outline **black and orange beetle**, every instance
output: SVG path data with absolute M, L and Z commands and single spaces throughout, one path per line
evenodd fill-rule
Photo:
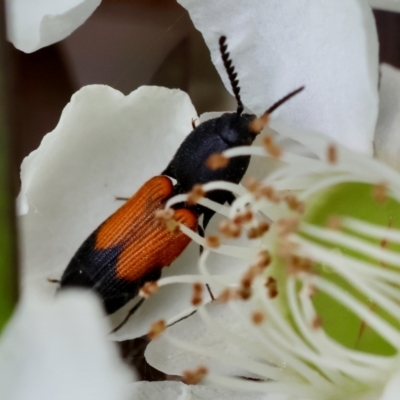
M 183 142 L 167 167 L 161 174 L 149 180 L 119 209 L 105 221 L 88 237 L 75 254 L 61 277 L 60 288 L 81 287 L 89 288 L 98 293 L 108 314 L 113 313 L 137 295 L 144 283 L 159 280 L 163 266 L 168 266 L 182 253 L 191 240 L 180 231 L 172 232 L 155 218 L 156 211 L 163 209 L 167 201 L 174 195 L 189 192 L 195 185 L 217 180 L 239 183 L 247 170 L 251 156 L 242 156 L 231 159 L 225 167 L 214 169 L 207 167 L 206 162 L 211 156 L 236 146 L 251 145 L 265 123 L 269 114 L 304 88 L 297 89 L 276 103 L 257 119 L 256 115 L 243 113 L 237 76 L 227 51 L 226 38 L 221 36 L 219 43 L 221 55 L 233 89 L 238 105 L 237 111 L 202 123 L 194 129 Z M 186 203 L 181 203 L 174 206 L 176 220 L 191 229 L 203 232 L 214 212 L 200 205 L 190 205 Z M 220 190 L 207 193 L 206 197 L 220 204 L 231 203 L 234 199 L 231 192 Z M 145 299 L 141 299 L 118 328 L 125 322 L 142 303 Z M 198 221 L 202 214 L 203 218 L 201 226 Z M 254 124 L 256 120 L 262 122 Z M 174 185 L 172 179 L 177 180 Z

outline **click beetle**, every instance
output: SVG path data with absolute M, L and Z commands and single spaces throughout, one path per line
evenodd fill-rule
M 194 185 L 219 180 L 239 183 L 247 170 L 251 156 L 241 156 L 231 159 L 226 166 L 216 169 L 209 168 L 206 164 L 211 156 L 237 146 L 251 145 L 266 123 L 268 115 L 285 102 L 305 88 L 302 87 L 292 92 L 276 103 L 259 118 L 252 114 L 243 113 L 244 108 L 240 96 L 240 89 L 237 75 L 227 52 L 226 37 L 222 36 L 219 41 L 221 56 L 231 84 L 238 105 L 236 112 L 224 114 L 220 117 L 208 120 L 193 129 L 180 146 L 172 160 L 161 174 L 150 179 L 120 208 L 106 220 L 84 241 L 67 266 L 60 280 L 60 288 L 77 287 L 89 288 L 95 291 L 100 297 L 108 314 L 114 313 L 138 294 L 140 289 L 145 283 L 158 280 L 163 267 L 168 266 L 184 251 L 191 239 L 180 231 L 172 232 L 155 218 L 156 211 L 163 210 L 168 199 L 175 195 L 190 192 Z M 215 212 L 197 204 L 180 203 L 174 206 L 176 220 L 194 231 L 203 232 Z M 231 204 L 234 199 L 232 192 L 217 190 L 206 194 L 206 197 L 220 204 Z M 122 326 L 145 300 L 141 299 L 124 320 L 115 330 Z M 204 219 L 199 223 L 201 215 Z

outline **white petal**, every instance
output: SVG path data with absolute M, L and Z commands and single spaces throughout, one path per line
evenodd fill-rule
M 181 91 L 155 87 L 143 87 L 127 96 L 106 86 L 89 86 L 78 91 L 64 110 L 59 123 L 55 130 L 46 136 L 38 149 L 25 159 L 22 166 L 22 192 L 29 204 L 29 212 L 20 219 L 22 245 L 23 285 L 25 290 L 39 290 L 53 295 L 56 287 L 47 282 L 47 278 L 59 278 L 78 247 L 94 229 L 122 204 L 115 196 L 129 197 L 149 178 L 160 173 L 166 166 L 187 133 L 191 131 L 191 120 L 196 114 L 188 96 Z
M 122 400 L 126 399 L 127 390 L 133 379 L 132 372 L 121 362 L 116 348 L 105 337 L 109 328 L 105 322 L 98 302 L 93 295 L 73 291 L 61 295 L 52 302 L 33 296 L 28 296 L 23 299 L 10 323 L 6 328 L 0 341 L 0 385 L 1 397 L 8 400 L 69 400 L 108 399 Z
M 8 39 L 13 43 L 16 48 L 25 52 L 29 53 L 59 41 L 70 35 L 73 31 L 86 21 L 86 20 L 100 4 L 101 0 L 6 0 L 7 12 L 7 27 Z
M 154 367 L 168 374 L 177 375 L 181 375 L 184 370 L 193 369 L 201 365 L 207 366 L 212 372 L 225 374 L 250 376 L 250 374 L 238 365 L 228 364 L 200 354 L 196 354 L 176 347 L 169 343 L 165 336 L 161 335 L 161 337 L 151 342 L 146 349 L 145 356 L 148 362 Z M 178 338 L 199 348 L 203 347 L 212 352 L 221 351 L 227 354 L 232 354 L 240 357 L 246 353 L 226 338 L 224 332 L 220 332 L 216 329 L 211 329 L 205 324 L 197 312 L 196 314 L 174 325 L 167 329 L 167 333 L 172 336 Z M 206 306 L 209 313 L 216 322 L 229 330 L 242 337 L 246 337 L 247 333 L 246 329 L 241 322 L 237 320 L 234 315 L 227 310 L 227 305 L 217 302 L 213 302 Z M 242 303 L 243 307 L 248 308 L 250 303 Z
M 400 373 L 398 372 L 393 375 L 393 376 L 389 381 L 384 390 L 383 393 L 382 397 L 379 398 L 379 400 L 398 400 L 400 395 Z
M 166 400 L 235 400 L 283 400 L 286 398 L 281 395 L 267 395 L 263 393 L 235 391 L 221 388 L 215 388 L 199 385 L 185 385 L 184 383 L 178 382 L 167 381 L 165 382 L 137 382 L 131 385 L 132 390 L 131 395 L 131 400 L 157 400 L 161 399 Z
M 379 114 L 375 137 L 375 150 L 378 158 L 386 163 L 399 170 L 400 168 L 400 70 L 384 63 L 381 67 L 380 98 Z
M 231 2 L 208 0 L 178 0 L 187 9 L 195 25 L 202 33 L 211 51 L 212 58 L 227 88 L 231 90 L 219 53 L 218 38 L 226 34 L 228 41 L 228 48 L 239 79 L 244 104 L 257 114 L 264 112 L 269 106 L 296 88 L 305 85 L 306 90 L 291 100 L 275 113 L 274 117 L 285 123 L 322 132 L 349 147 L 358 151 L 372 154 L 372 141 L 377 116 L 378 46 L 375 24 L 370 7 L 364 0 L 300 0 L 292 1 L 272 0 L 268 1 L 238 0 Z
M 111 336 L 112 339 L 120 341 L 127 340 L 147 334 L 150 330 L 151 324 L 158 320 L 163 319 L 167 321 L 184 311 L 191 308 L 191 300 L 193 293 L 193 289 L 191 284 L 174 284 L 163 287 L 156 293 L 148 298 L 123 327 Z M 197 264 L 199 256 L 199 245 L 193 242 L 188 247 L 170 267 L 165 267 L 162 272 L 162 277 L 170 276 L 199 274 Z M 112 319 L 116 325 L 123 320 L 127 313 L 137 301 L 136 299 L 129 303 L 113 315 Z
M 400 10 L 400 1 L 398 0 L 369 0 L 370 5 L 375 8 L 385 10 L 399 12 Z

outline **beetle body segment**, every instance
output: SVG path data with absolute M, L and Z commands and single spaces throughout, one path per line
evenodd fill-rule
M 177 180 L 174 190 L 174 194 L 190 192 L 195 184 L 202 184 L 219 180 L 237 183 L 241 181 L 248 167 L 250 160 L 250 156 L 240 156 L 231 159 L 226 167 L 213 170 L 206 165 L 206 161 L 214 154 L 221 153 L 230 148 L 252 144 L 257 134 L 249 129 L 249 125 L 257 116 L 250 114 L 227 113 L 218 118 L 211 119 L 202 123 L 191 132 L 182 143 L 168 166 L 162 173 Z M 231 203 L 234 198 L 231 192 L 220 190 L 208 192 L 206 197 L 220 204 Z M 214 212 L 202 206 L 197 206 L 198 215 L 204 214 L 203 227 L 205 229 Z
M 180 255 L 190 242 L 190 238 L 185 235 L 180 231 L 172 232 L 155 218 L 156 211 L 164 208 L 166 202 L 173 193 L 173 186 L 171 180 L 165 176 L 156 176 L 145 183 L 128 201 L 93 232 L 78 250 L 68 265 L 61 279 L 61 288 L 70 286 L 92 288 L 99 294 L 103 301 L 107 313 L 112 313 L 121 307 L 138 294 L 139 288 L 149 281 L 157 280 L 161 274 L 161 268 L 169 265 Z M 193 230 L 197 230 L 198 217 L 195 212 L 187 208 L 178 208 L 175 213 L 175 219 Z

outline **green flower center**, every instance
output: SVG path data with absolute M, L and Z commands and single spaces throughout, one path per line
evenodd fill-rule
M 369 184 L 357 183 L 347 183 L 336 185 L 313 196 L 307 203 L 306 213 L 301 220 L 318 227 L 326 228 L 333 217 L 350 217 L 385 228 L 400 229 L 400 203 L 390 197 L 386 197 L 384 187 L 380 188 Z M 321 290 L 317 290 L 311 299 L 320 321 L 322 328 L 331 338 L 348 348 L 378 355 L 390 356 L 396 353 L 395 348 L 370 327 L 357 314 L 350 310 L 342 303 Z M 360 291 L 330 266 L 322 263 L 314 263 L 313 268 L 313 273 L 335 285 L 362 303 L 377 316 L 400 332 L 400 319 L 396 318 L 371 299 L 365 291 Z M 307 240 L 337 254 L 338 252 L 355 260 L 361 261 L 374 268 L 385 269 L 400 273 L 399 266 L 388 265 L 380 260 L 369 256 L 359 251 L 352 249 L 345 245 L 339 245 L 306 234 L 300 229 L 298 233 Z M 384 248 L 400 254 L 400 243 L 391 243 L 384 238 L 373 239 L 360 232 L 354 232 L 341 227 L 337 232 L 362 240 L 364 244 L 377 248 Z M 285 291 L 285 271 L 289 271 L 282 260 L 275 264 L 273 274 L 277 277 L 278 281 L 283 278 L 279 286 L 281 290 Z M 282 303 L 286 302 L 286 296 L 280 296 Z M 288 305 L 283 304 L 285 310 L 289 311 Z M 390 283 L 395 290 L 400 287 Z M 298 293 L 302 285 L 298 283 Z M 342 264 L 347 268 L 345 259 Z M 358 272 L 360 279 L 363 272 Z M 288 319 L 294 323 L 290 315 Z

